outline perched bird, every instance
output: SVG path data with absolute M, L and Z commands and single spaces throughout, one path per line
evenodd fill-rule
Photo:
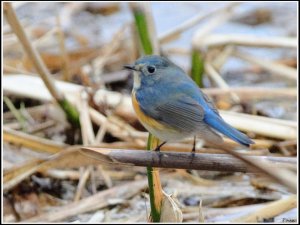
M 133 106 L 139 120 L 147 130 L 163 142 L 155 150 L 159 150 L 162 145 L 169 141 L 179 141 L 187 137 L 196 135 L 210 143 L 219 145 L 223 143 L 222 134 L 242 145 L 248 146 L 254 142 L 245 135 L 225 122 L 212 102 L 200 89 L 188 75 L 179 67 L 166 58 L 154 55 L 141 57 L 134 64 L 123 66 L 127 69 L 134 70 L 134 83 L 132 93 L 132 100 Z M 194 143 L 193 151 L 196 149 Z

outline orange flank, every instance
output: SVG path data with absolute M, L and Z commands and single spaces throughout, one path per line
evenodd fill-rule
M 132 103 L 135 111 L 139 120 L 144 124 L 155 129 L 161 130 L 165 130 L 166 128 L 165 126 L 143 113 L 139 106 L 139 104 L 136 98 L 135 93 L 136 92 L 132 92 Z

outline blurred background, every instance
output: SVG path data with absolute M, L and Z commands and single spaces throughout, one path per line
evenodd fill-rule
M 145 149 L 148 134 L 138 121 L 132 109 L 130 95 L 133 83 L 131 73 L 123 69 L 124 64 L 132 63 L 143 54 L 135 27 L 134 12 L 135 3 L 103 2 L 61 3 L 43 2 L 13 2 L 12 6 L 21 25 L 28 37 L 31 46 L 24 48 L 25 38 L 18 38 L 16 24 L 5 7 L 2 30 L 3 80 L 3 222 L 55 221 L 66 222 L 146 222 L 150 210 L 145 168 L 107 164 L 83 156 L 77 151 L 82 145 L 106 148 L 131 149 Z M 214 101 L 225 120 L 255 140 L 256 144 L 249 150 L 242 150 L 243 153 L 258 156 L 273 156 L 286 158 L 288 168 L 296 175 L 297 139 L 297 94 L 298 2 L 244 2 L 237 4 L 226 2 L 153 2 L 145 6 L 153 18 L 152 35 L 160 45 L 160 54 L 167 57 L 185 70 Z M 174 196 L 183 216 L 183 222 L 227 222 L 240 221 L 243 216 L 253 213 L 273 202 L 279 201 L 276 212 L 255 217 L 260 222 L 290 220 L 296 223 L 297 213 L 295 196 L 286 188 L 261 175 L 236 172 L 204 171 L 173 169 L 161 169 L 161 178 L 164 191 Z M 171 143 L 162 149 L 189 152 L 191 148 L 192 139 L 181 143 Z M 220 150 L 205 146 L 200 139 L 197 143 L 198 152 L 220 154 Z M 39 63 L 27 54 L 30 48 L 35 48 L 43 59 Z M 51 90 L 53 82 L 56 90 Z

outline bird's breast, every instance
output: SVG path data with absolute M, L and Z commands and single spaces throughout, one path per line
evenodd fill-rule
M 138 101 L 136 97 L 136 93 L 134 90 L 132 93 L 132 101 L 133 107 L 137 116 L 140 121 L 145 127 L 147 129 L 150 127 L 155 129 L 164 130 L 165 128 L 165 126 L 160 123 L 156 120 L 148 116 L 142 111 L 140 107 L 140 103 Z

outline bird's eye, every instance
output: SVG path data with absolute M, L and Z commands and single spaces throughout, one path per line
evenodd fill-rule
M 154 73 L 155 71 L 155 67 L 153 66 L 148 66 L 147 69 L 149 73 Z

